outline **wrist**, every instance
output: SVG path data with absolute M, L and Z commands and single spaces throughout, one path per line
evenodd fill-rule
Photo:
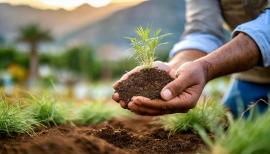
M 200 67 L 204 75 L 205 81 L 206 83 L 214 78 L 211 72 L 212 68 L 211 62 L 210 64 L 208 61 L 207 61 L 203 59 L 199 59 L 194 61 L 193 60 L 193 64 L 197 66 L 195 67 Z
M 237 72 L 245 71 L 252 68 L 253 67 L 258 63 L 260 55 L 258 49 L 256 45 L 251 38 L 244 34 L 241 33 L 232 40 L 220 48 L 210 54 L 195 61 L 195 62 L 202 67 L 205 72 L 208 81 L 220 76 L 226 75 Z
M 194 49 L 188 49 L 186 50 L 178 52 L 172 59 L 171 57 L 171 59 L 168 63 L 168 64 L 171 68 L 176 70 L 179 67 L 183 64 L 187 62 L 190 62 L 202 57 L 206 55 L 207 54 L 202 51 Z

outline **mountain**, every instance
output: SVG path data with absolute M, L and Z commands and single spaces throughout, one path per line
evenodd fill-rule
M 50 45 L 45 45 L 40 49 L 45 52 L 57 50 L 68 47 L 80 44 L 87 44 L 95 47 L 99 56 L 106 59 L 116 59 L 124 55 L 129 55 L 128 52 L 124 52 L 129 48 L 129 41 L 123 37 L 130 36 L 134 36 L 134 31 L 137 26 L 150 26 L 154 29 L 162 27 L 163 33 L 170 33 L 174 34 L 166 40 L 171 45 L 165 47 L 170 48 L 174 43 L 178 41 L 180 36 L 184 29 L 185 13 L 185 0 L 149 0 L 136 5 L 130 6 L 115 4 L 100 8 L 93 8 L 88 5 L 84 5 L 72 11 L 58 10 L 40 10 L 25 6 L 13 6 L 5 4 L 0 4 L 0 36 L 3 36 L 5 40 L 13 40 L 18 32 L 18 27 L 27 24 L 25 23 L 37 22 L 46 28 L 50 29 L 55 37 L 54 43 Z
M 38 23 L 45 28 L 51 30 L 53 35 L 57 38 L 65 34 L 81 27 L 87 24 L 87 25 L 102 19 L 107 16 L 116 11 L 126 8 L 130 7 L 129 5 L 117 4 L 113 4 L 103 7 L 99 8 L 95 8 L 85 4 L 71 11 L 67 11 L 62 9 L 58 10 L 42 10 L 33 8 L 28 6 L 22 5 L 15 6 L 4 3 L 0 3 L 0 35 L 4 37 L 4 38 L 8 40 L 12 40 L 16 37 L 19 27 L 31 23 Z
M 175 43 L 179 38 L 184 28 L 185 12 L 185 0 L 149 0 L 132 7 L 118 11 L 107 17 L 95 23 L 91 23 L 72 32 L 64 36 L 59 42 L 60 44 L 69 45 L 77 44 L 81 44 L 81 43 L 94 45 L 96 47 L 104 48 L 104 46 L 113 46 L 128 47 L 128 41 L 123 38 L 129 36 L 133 36 L 135 28 L 140 25 L 145 26 L 151 25 L 154 29 L 157 27 L 162 28 L 164 33 L 171 33 L 174 35 L 167 40 L 172 44 Z

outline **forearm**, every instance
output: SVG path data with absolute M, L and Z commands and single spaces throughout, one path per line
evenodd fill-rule
M 206 53 L 199 50 L 191 49 L 189 50 L 187 50 L 179 52 L 168 62 L 170 63 L 168 63 L 171 68 L 172 69 L 176 71 L 178 68 L 180 66 L 184 63 L 188 62 L 193 61 L 202 57 L 208 54 L 206 54 Z
M 259 63 L 259 62 L 261 58 L 260 52 L 255 42 L 248 36 L 242 33 L 239 34 L 239 35 L 223 46 L 210 54 L 195 61 L 194 62 L 200 64 L 198 65 L 202 65 L 205 69 L 208 81 L 214 78 L 232 73 L 244 71 L 250 69 Z

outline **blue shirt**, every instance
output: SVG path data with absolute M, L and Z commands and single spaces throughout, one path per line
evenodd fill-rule
M 270 66 L 270 9 L 264 9 L 266 10 L 262 13 L 255 19 L 251 21 L 242 24 L 236 27 L 234 31 L 232 33 L 233 38 L 237 33 L 242 32 L 250 36 L 256 43 L 260 50 L 262 56 L 263 62 L 263 66 L 266 67 Z M 215 35 L 208 33 L 197 32 L 193 32 L 188 34 L 183 37 L 179 43 L 175 44 L 173 48 L 170 53 L 170 57 L 174 56 L 177 52 L 180 52 L 187 49 L 197 49 L 207 53 L 210 53 L 224 44 L 225 41 L 221 38 L 216 35 Z

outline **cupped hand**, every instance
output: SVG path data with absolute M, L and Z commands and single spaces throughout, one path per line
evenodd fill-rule
M 178 68 L 176 72 L 176 76 L 175 80 L 166 85 L 161 91 L 161 95 L 162 99 L 151 100 L 147 98 L 140 96 L 134 96 L 131 101 L 128 105 L 128 109 L 138 114 L 143 115 L 148 115 L 153 116 L 174 113 L 184 113 L 193 108 L 196 104 L 201 94 L 204 87 L 207 82 L 207 71 L 201 64 L 194 62 L 187 62 L 182 65 Z
M 145 67 L 141 66 L 137 66 L 137 67 L 123 75 L 120 79 L 113 84 L 113 88 L 115 89 L 119 84 L 121 82 L 128 79 L 130 75 L 131 75 L 138 72 Z M 172 70 L 167 63 L 159 61 L 155 61 L 154 63 L 154 67 L 156 67 L 161 70 L 163 70 L 170 74 L 170 73 Z M 127 102 L 124 102 L 122 99 L 121 101 L 118 93 L 115 93 L 112 95 L 112 99 L 119 103 L 123 108 L 127 108 Z M 173 74 L 175 74 L 174 72 Z

